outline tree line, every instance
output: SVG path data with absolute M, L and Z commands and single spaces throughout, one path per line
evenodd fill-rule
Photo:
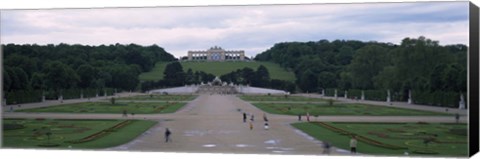
M 71 89 L 93 89 L 116 88 L 126 90 L 133 90 L 138 86 L 139 82 L 138 76 L 140 73 L 150 71 L 154 66 L 156 62 L 163 61 L 175 61 L 174 57 L 162 48 L 156 45 L 146 46 L 142 46 L 134 44 L 122 45 L 122 44 L 94 46 L 61 44 L 55 45 L 51 44 L 45 45 L 27 44 L 23 45 L 11 44 L 2 45 L 4 54 L 4 65 L 3 69 L 4 91 L 7 92 L 17 91 L 40 90 L 58 92 L 62 90 Z
M 407 100 L 409 90 L 414 90 L 417 92 L 466 92 L 467 86 L 466 80 L 467 74 L 467 46 L 462 44 L 442 46 L 436 41 L 421 36 L 417 38 L 404 38 L 400 45 L 378 42 L 364 42 L 352 40 L 336 40 L 334 41 L 322 40 L 315 42 L 288 42 L 278 43 L 269 49 L 257 55 L 254 60 L 263 61 L 271 61 L 280 64 L 281 66 L 294 72 L 296 77 L 296 84 L 301 92 L 319 92 L 324 89 L 331 88 L 337 88 L 340 90 L 348 90 L 352 89 L 365 90 L 390 90 L 400 95 L 399 100 Z
M 429 99 L 439 99 L 444 98 L 442 94 L 465 93 L 467 88 L 466 80 L 467 72 L 467 46 L 460 44 L 442 46 L 436 41 L 421 36 L 417 38 L 404 38 L 400 45 L 378 42 L 365 42 L 353 40 L 337 40 L 333 41 L 323 40 L 312 42 L 288 42 L 278 43 L 269 49 L 257 55 L 254 59 L 258 61 L 271 61 L 288 70 L 293 71 L 296 77 L 295 83 L 280 80 L 270 79 L 268 70 L 262 65 L 255 70 L 248 68 L 238 69 L 220 77 L 223 81 L 254 86 L 285 90 L 291 92 L 319 92 L 331 88 L 342 90 L 384 90 L 390 90 L 397 100 L 407 100 L 409 91 L 413 90 L 428 103 Z M 142 82 L 140 86 L 143 91 L 154 88 L 181 86 L 188 84 L 206 83 L 212 81 L 216 76 L 200 71 L 193 72 L 190 68 L 186 72 L 173 56 L 157 45 L 143 46 L 132 44 L 124 45 L 120 44 L 95 46 L 62 44 L 54 45 L 22 45 L 10 44 L 2 45 L 4 56 L 3 78 L 5 92 L 37 90 L 42 90 L 52 91 L 57 93 L 62 90 L 81 89 L 95 89 L 114 88 L 126 90 L 134 90 L 140 83 L 138 77 L 140 73 L 150 71 L 158 61 L 172 62 L 166 66 L 163 80 Z M 26 91 L 24 94 L 33 94 Z
M 169 87 L 174 87 L 195 84 L 207 83 L 213 81 L 215 75 L 201 71 L 197 71 L 193 72 L 190 68 L 185 72 L 182 66 L 177 60 L 166 65 L 163 75 L 163 79 L 156 81 L 146 81 L 142 82 L 141 86 L 141 90 L 144 92 L 153 89 Z M 223 82 L 239 84 L 248 85 L 256 87 L 270 88 L 288 91 L 292 93 L 295 89 L 295 84 L 292 82 L 281 80 L 274 79 L 270 79 L 270 76 L 268 70 L 265 66 L 261 65 L 256 70 L 246 67 L 242 69 L 238 69 L 229 73 L 222 75 L 219 77 Z
M 270 76 L 268 69 L 265 66 L 261 65 L 256 69 L 258 70 L 254 70 L 251 68 L 246 67 L 242 69 L 238 69 L 229 73 L 225 74 L 221 76 L 220 77 L 221 80 L 229 83 L 231 82 L 237 84 L 249 85 L 255 87 L 271 88 L 275 89 L 282 90 L 289 92 L 294 92 L 295 90 L 295 85 L 293 82 L 282 80 L 275 79 L 271 79 Z
M 188 69 L 185 73 L 182 66 L 177 60 L 166 65 L 163 75 L 163 79 L 162 80 L 154 81 L 145 81 L 141 83 L 141 91 L 145 92 L 146 91 L 153 89 L 171 87 L 176 87 L 180 86 L 196 84 L 205 83 L 211 82 L 215 77 L 215 75 L 201 71 L 197 71 L 193 72 L 192 69 Z

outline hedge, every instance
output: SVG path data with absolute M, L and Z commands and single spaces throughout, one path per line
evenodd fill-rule
M 365 100 L 383 101 L 386 101 L 387 99 L 387 95 L 388 95 L 386 90 L 365 90 L 364 93 L 365 96 Z
M 348 95 L 347 93 L 348 97 L 348 98 L 357 97 L 357 99 L 361 99 L 362 92 L 361 94 L 362 91 L 357 89 L 356 89 L 352 89 L 348 90 Z
M 42 100 L 42 91 L 40 90 L 32 90 L 30 91 L 14 91 L 8 92 L 5 94 L 6 98 L 6 103 L 9 104 L 15 104 L 28 103 L 41 102 Z
M 460 97 L 461 93 L 455 92 L 450 92 L 436 91 L 432 92 L 428 91 L 422 91 L 414 90 L 416 91 L 412 91 L 412 93 L 413 103 L 418 104 L 447 107 L 458 108 L 460 100 Z M 467 102 L 467 98 L 466 93 L 463 93 L 465 98 L 465 106 L 467 105 L 466 100 Z
M 334 94 L 334 90 L 336 89 L 332 88 L 328 88 L 326 89 L 325 90 L 325 96 L 332 96 L 333 98 Z
M 82 91 L 83 93 L 83 98 L 94 97 L 96 97 L 97 91 L 99 96 L 104 96 L 104 91 L 106 91 L 108 97 L 114 94 L 115 90 L 116 89 L 110 88 L 106 88 L 102 90 L 92 89 L 68 89 L 59 91 L 55 91 L 51 90 L 47 91 L 40 90 L 16 91 L 7 92 L 5 95 L 7 104 L 9 105 L 12 104 L 31 103 L 38 102 L 42 102 L 42 95 L 45 95 L 46 100 L 57 100 L 61 93 L 63 95 L 63 99 L 80 99 Z

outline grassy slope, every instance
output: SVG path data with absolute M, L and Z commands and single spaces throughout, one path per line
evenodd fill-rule
M 185 72 L 190 68 L 193 72 L 198 71 L 203 71 L 207 73 L 211 73 L 217 76 L 220 76 L 227 73 L 234 71 L 238 69 L 243 69 L 244 67 L 248 67 L 256 70 L 260 65 L 264 65 L 268 70 L 272 79 L 277 79 L 290 81 L 294 81 L 295 79 L 293 72 L 288 72 L 286 71 L 278 65 L 270 62 L 181 62 L 181 63 Z M 143 73 L 139 76 L 140 80 L 146 81 L 147 80 L 158 80 L 163 79 L 163 71 L 167 63 L 157 63 L 154 69 L 149 72 Z
M 142 81 L 153 80 L 158 80 L 163 79 L 163 73 L 165 68 L 168 63 L 164 62 L 158 62 L 153 69 L 149 72 L 143 73 L 139 75 L 139 79 Z

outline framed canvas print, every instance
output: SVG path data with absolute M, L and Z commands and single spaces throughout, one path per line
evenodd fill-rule
M 478 6 L 468 1 L 414 2 L 262 4 L 252 4 L 104 7 L 18 8 L 0 10 L 0 33 L 2 58 L 1 134 L 2 148 L 17 152 L 36 150 L 42 152 L 79 152 L 134 153 L 138 155 L 164 153 L 226 154 L 235 155 L 264 155 L 278 157 L 349 157 L 353 156 L 466 158 L 478 152 L 478 59 Z

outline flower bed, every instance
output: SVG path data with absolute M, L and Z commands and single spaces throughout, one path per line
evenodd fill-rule
M 388 130 L 390 132 L 403 133 L 407 132 L 401 129 L 397 129 L 389 128 L 385 130 Z
M 88 142 L 104 136 L 111 132 L 113 132 L 127 125 L 132 122 L 130 120 L 126 120 L 111 127 L 98 132 L 83 138 L 78 140 L 68 141 L 65 142 L 68 143 L 74 143 L 72 144 Z
M 3 124 L 3 130 L 14 130 L 21 129 L 25 128 L 25 126 L 21 124 Z
M 154 111 L 155 112 L 161 112 L 164 108 L 165 110 L 165 106 L 161 106 L 157 107 Z
M 427 155 L 438 154 L 438 152 L 428 149 L 422 149 L 420 150 L 413 150 L 412 153 L 419 154 L 426 154 Z
M 54 143 L 42 143 L 44 144 L 40 144 L 36 146 L 43 147 L 57 147 L 61 145 Z
M 318 122 L 317 124 L 321 126 L 331 130 L 338 133 L 345 135 L 352 135 L 356 136 L 358 140 L 371 145 L 378 146 L 385 148 L 396 150 L 401 149 L 406 149 L 408 148 L 389 144 L 388 144 L 377 141 L 360 135 L 344 130 L 330 125 L 322 122 Z

